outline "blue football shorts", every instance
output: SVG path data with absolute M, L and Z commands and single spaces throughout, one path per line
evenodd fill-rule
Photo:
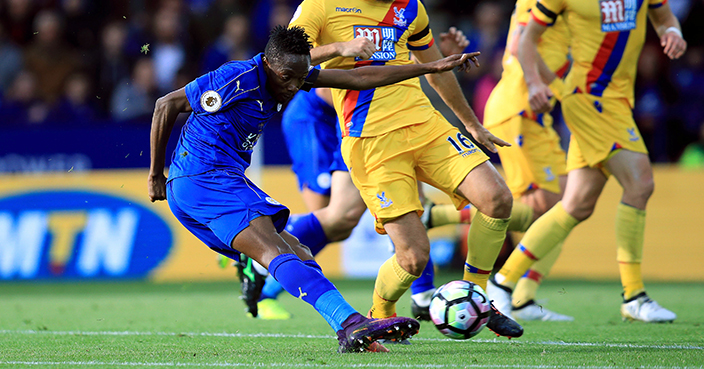
M 309 99 L 295 97 L 288 106 L 282 118 L 282 128 L 292 162 L 292 169 L 298 178 L 299 190 L 307 188 L 315 192 L 326 196 L 330 195 L 331 171 L 341 170 L 348 171 L 340 152 L 340 137 L 336 114 L 332 108 L 313 104 Z
M 230 247 L 235 237 L 247 227 L 251 221 L 261 216 L 270 216 L 276 229 L 279 233 L 283 231 L 290 214 L 290 210 L 269 196 L 241 173 L 228 170 L 214 170 L 201 174 L 176 178 L 167 182 L 167 199 L 171 210 L 178 220 L 193 234 L 213 250 L 235 260 L 239 260 L 239 252 Z

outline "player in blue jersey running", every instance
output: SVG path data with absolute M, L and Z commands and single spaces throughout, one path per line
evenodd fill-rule
M 314 256 L 330 242 L 341 241 L 347 238 L 358 223 L 367 208 L 352 181 L 340 151 L 341 137 L 330 90 L 317 88 L 308 93 L 298 93 L 288 105 L 282 116 L 282 128 L 292 162 L 292 169 L 296 175 L 304 202 L 310 213 L 293 215 L 289 219 L 286 229 L 309 247 Z M 238 266 L 242 290 L 242 298 L 250 315 L 263 319 L 288 319 L 291 315 L 277 303 L 277 296 L 284 290 L 277 281 L 262 268 L 243 257 Z M 430 259 L 428 265 L 421 276 L 411 285 L 413 318 L 429 320 L 428 307 L 431 295 L 435 290 L 433 265 Z M 463 52 L 469 43 L 461 30 L 452 27 L 446 32 L 440 34 L 440 48 L 443 55 L 459 54 Z M 423 216 L 424 224 L 431 229 L 430 212 L 456 213 L 457 223 L 462 217 L 452 204 L 438 206 L 426 201 L 426 212 Z M 366 59 L 375 51 L 374 46 L 369 50 L 356 39 L 348 43 L 358 43 L 348 48 L 353 55 Z M 321 228 L 311 232 L 307 226 L 312 219 L 319 220 Z M 469 213 L 468 209 L 461 212 Z
M 307 248 L 283 229 L 289 214 L 288 209 L 262 191 L 243 174 L 250 163 L 252 149 L 269 119 L 300 89 L 308 90 L 312 87 L 330 87 L 361 90 L 394 83 L 428 73 L 438 73 L 458 67 L 462 70 L 468 69 L 470 59 L 476 63 L 475 54 L 455 55 L 432 63 L 401 66 L 368 67 L 351 70 L 310 70 L 310 44 L 302 28 L 277 26 L 272 32 L 264 52 L 247 61 L 232 61 L 157 100 L 153 116 L 150 142 L 151 162 L 148 183 L 149 198 L 154 201 L 167 199 L 171 210 L 183 225 L 213 250 L 236 260 L 242 253 L 267 268 L 289 293 L 312 305 L 337 333 L 339 342 L 338 352 L 356 352 L 368 350 L 387 350 L 375 342 L 380 339 L 401 340 L 417 334 L 419 323 L 411 318 L 368 319 L 353 309 L 324 275 Z M 164 174 L 166 144 L 179 112 L 191 112 L 173 155 L 168 181 Z

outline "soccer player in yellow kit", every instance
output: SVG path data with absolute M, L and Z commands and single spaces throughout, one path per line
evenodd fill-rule
M 512 198 L 503 180 L 479 148 L 442 117 L 421 90 L 419 79 L 364 91 L 333 90 L 333 98 L 343 137 L 341 150 L 353 181 L 376 220 L 377 231 L 389 234 L 397 252 L 381 266 L 375 285 L 370 316 L 376 318 L 396 315 L 395 303 L 423 271 L 429 256 L 429 243 L 426 231 L 418 216 L 424 211 L 418 195 L 417 179 L 445 191 L 459 210 L 470 202 L 480 210 L 472 222 L 468 238 L 469 248 L 464 278 L 485 288 L 491 269 L 503 243 L 512 208 Z M 304 27 L 316 47 L 312 50 L 313 62 L 324 62 L 323 68 L 350 69 L 365 65 L 397 65 L 413 63 L 410 51 L 421 62 L 439 59 L 441 54 L 434 42 L 425 8 L 419 0 L 304 0 L 294 14 L 291 24 Z M 454 74 L 447 73 L 427 79 L 479 143 L 495 152 L 495 146 L 508 144 L 489 133 L 478 121 L 463 95 Z M 368 60 L 348 58 L 332 58 L 336 42 L 345 42 L 362 36 L 374 42 L 375 51 Z M 492 308 L 493 313 L 487 326 L 497 334 L 512 337 L 519 337 L 524 329 Z
M 507 184 L 515 199 L 531 205 L 534 211 L 534 218 L 538 218 L 560 200 L 566 179 L 565 163 L 566 153 L 561 149 L 559 137 L 553 128 L 552 116 L 548 113 L 536 113 L 531 110 L 528 101 L 528 89 L 523 77 L 523 72 L 517 58 L 518 40 L 530 17 L 530 10 L 537 0 L 517 0 L 510 24 L 506 49 L 502 61 L 503 70 L 501 78 L 489 97 L 485 109 L 484 126 L 493 134 L 511 141 L 514 146 L 498 148 Z M 502 300 L 495 301 L 496 307 L 507 316 L 524 320 L 571 321 L 572 317 L 556 313 L 536 304 L 535 296 L 543 276 L 547 275 L 559 256 L 561 249 L 561 243 L 525 273 L 516 286 L 512 301 Z M 560 15 L 555 22 L 541 37 L 538 48 L 548 68 L 557 75 L 550 83 L 551 91 L 558 96 L 564 86 L 562 79 L 569 67 L 569 29 Z M 499 287 L 490 279 L 487 292 L 491 295 L 502 292 L 494 290 Z
M 622 315 L 624 319 L 657 322 L 673 321 L 677 316 L 649 298 L 645 291 L 641 271 L 646 205 L 654 187 L 652 169 L 645 146 L 632 116 L 636 64 L 645 39 L 646 21 L 649 17 L 660 38 L 665 53 L 672 59 L 679 58 L 687 49 L 678 23 L 665 0 L 540 0 L 533 9 L 532 17 L 521 38 L 519 57 L 529 90 L 531 108 L 537 112 L 548 111 L 551 92 L 541 79 L 539 69 L 541 58 L 537 50 L 538 40 L 549 25 L 553 24 L 558 15 L 562 15 L 570 30 L 573 65 L 566 81 L 565 96 L 562 101 L 563 114 L 572 134 L 567 161 L 568 179 L 563 199 L 531 226 L 522 241 L 496 277 L 496 282 L 507 288 L 513 287 L 520 276 L 537 260 L 541 259 L 556 245 L 563 241 L 575 226 L 589 217 L 608 178 L 613 174 L 624 190 L 615 220 L 617 256 L 623 289 Z M 509 299 L 508 294 L 492 298 Z

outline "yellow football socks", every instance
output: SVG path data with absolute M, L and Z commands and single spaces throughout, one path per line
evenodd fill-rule
M 510 220 L 507 229 L 508 231 L 525 232 L 529 228 L 533 221 L 533 216 L 534 212 L 531 206 L 519 201 L 514 200 Z M 475 217 L 478 211 L 475 207 L 471 207 L 471 218 Z
M 511 220 L 508 225 L 508 231 L 519 232 L 526 232 L 527 230 L 533 222 L 534 211 L 532 207 L 520 201 L 514 201 L 511 214 Z
M 616 232 L 617 254 L 622 285 L 624 289 L 624 298 L 628 299 L 637 295 L 645 290 L 642 278 L 641 265 L 643 249 L 646 211 L 621 203 L 617 207 L 615 226 Z
M 434 206 L 430 209 L 431 213 L 432 227 L 437 227 L 449 224 L 453 224 L 470 223 L 470 210 L 468 209 L 457 210 L 453 204 L 439 204 Z
M 544 257 L 534 263 L 530 269 L 519 280 L 512 295 L 512 302 L 514 307 L 520 306 L 532 300 L 535 300 L 538 287 L 539 287 L 543 277 L 547 275 L 558 258 L 562 249 L 562 242 Z
M 490 272 L 503 244 L 510 219 L 499 219 L 490 217 L 479 212 L 473 217 L 468 236 L 468 250 L 464 274 L 463 278 L 480 286 L 485 290 Z
M 375 284 L 373 298 L 373 304 L 370 312 L 371 318 L 387 318 L 392 316 L 396 313 L 395 306 L 396 302 L 419 276 L 415 276 L 407 272 L 399 265 L 395 254 L 380 267 Z
M 429 210 L 431 211 L 432 227 L 437 227 L 450 224 L 469 224 L 478 212 L 476 207 L 472 206 L 468 209 L 457 210 L 453 204 L 439 204 L 434 206 Z M 514 201 L 510 221 L 508 227 L 509 231 L 525 232 L 533 221 L 533 209 L 528 205 L 519 201 Z
M 533 264 L 536 261 L 543 257 L 559 244 L 563 243 L 566 238 L 579 221 L 566 212 L 561 202 L 559 202 L 535 222 L 526 233 L 520 244 L 518 245 L 497 275 L 497 282 L 509 288 L 514 288 L 520 278 Z

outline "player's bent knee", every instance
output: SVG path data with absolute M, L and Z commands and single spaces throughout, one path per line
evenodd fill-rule
M 513 198 L 510 192 L 506 189 L 499 189 L 492 194 L 491 200 L 488 205 L 482 212 L 489 217 L 501 219 L 505 219 L 510 217 L 513 203 Z
M 589 203 L 587 204 L 580 204 L 580 206 L 575 207 L 571 208 L 565 207 L 565 210 L 576 219 L 581 222 L 589 218 L 593 213 L 595 204 Z
M 411 274 L 416 276 L 420 276 L 428 263 L 429 257 L 429 253 L 415 252 L 409 251 L 401 255 L 397 253 L 397 260 L 400 266 L 406 271 Z
M 641 199 L 645 200 L 649 199 L 652 194 L 653 194 L 655 185 L 652 177 L 639 181 L 635 188 L 635 195 Z

